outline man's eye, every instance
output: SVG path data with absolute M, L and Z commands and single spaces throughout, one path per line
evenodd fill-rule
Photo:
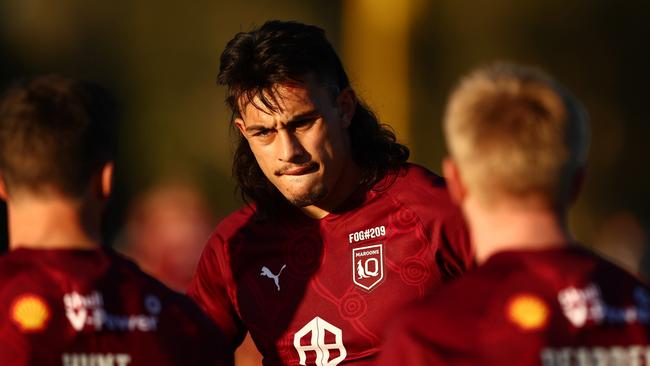
M 269 136 L 272 132 L 273 131 L 269 129 L 266 129 L 262 130 L 257 131 L 259 132 L 254 133 L 254 136 L 263 137 Z
M 295 129 L 303 129 L 311 127 L 315 122 L 317 118 L 308 118 L 310 119 L 306 119 L 298 121 L 295 122 L 292 127 Z

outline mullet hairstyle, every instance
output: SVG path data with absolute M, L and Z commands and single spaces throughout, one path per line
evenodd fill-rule
M 54 188 L 70 198 L 80 198 L 85 192 L 92 176 L 102 168 L 105 163 L 114 160 L 117 111 L 115 102 L 106 90 L 94 83 L 77 81 L 54 75 L 47 75 L 19 81 L 7 90 L 0 100 L 0 170 L 8 192 L 25 189 L 37 194 L 47 188 Z
M 245 137 L 234 126 L 234 118 L 240 118 L 242 109 L 257 97 L 269 110 L 276 111 L 278 107 L 273 93 L 279 84 L 301 84 L 307 75 L 313 75 L 320 84 L 328 89 L 334 100 L 342 90 L 350 88 L 349 79 L 338 56 L 326 38 L 324 30 L 318 27 L 291 21 L 276 21 L 268 21 L 261 27 L 248 32 L 238 33 L 227 45 L 220 58 L 220 70 L 218 76 L 218 83 L 227 87 L 226 103 L 232 112 L 231 126 L 237 135 L 237 145 L 234 153 L 232 172 L 244 201 L 248 203 L 254 202 L 260 211 L 269 213 L 289 203 L 263 173 L 256 160 Z M 362 170 L 361 187 L 369 190 L 389 172 L 398 170 L 409 158 L 409 148 L 396 142 L 396 136 L 387 125 L 381 124 L 368 106 L 358 101 L 349 129 L 352 157 Z

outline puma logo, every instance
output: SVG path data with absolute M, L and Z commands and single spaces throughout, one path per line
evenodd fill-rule
M 270 269 L 265 266 L 262 267 L 260 276 L 264 276 L 273 279 L 278 291 L 280 291 L 279 277 L 286 266 L 286 264 L 282 266 L 282 267 L 277 275 L 274 275 L 270 270 Z

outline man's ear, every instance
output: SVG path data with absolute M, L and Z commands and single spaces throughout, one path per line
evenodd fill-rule
M 357 99 L 356 95 L 352 89 L 348 87 L 339 93 L 337 100 L 337 104 L 341 119 L 343 128 L 348 128 L 351 122 L 355 112 L 357 104 Z
M 5 182 L 4 177 L 0 171 L 0 200 L 7 201 L 8 199 L 8 195 Z
M 242 136 L 243 136 L 247 139 L 248 138 L 246 132 L 245 123 L 242 118 L 238 117 L 234 119 L 233 122 L 240 132 Z
M 462 204 L 467 194 L 466 188 L 462 180 L 458 166 L 454 160 L 450 157 L 444 158 L 442 163 L 443 169 L 443 173 L 445 177 L 450 195 L 453 201 L 458 205 Z
M 103 199 L 107 199 L 112 191 L 113 180 L 114 164 L 113 162 L 108 162 L 102 167 L 101 174 L 101 190 L 100 190 Z

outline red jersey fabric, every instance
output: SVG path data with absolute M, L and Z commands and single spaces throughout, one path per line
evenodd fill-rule
M 368 364 L 378 352 L 384 327 L 397 311 L 408 302 L 422 297 L 431 289 L 463 272 L 473 264 L 466 230 L 460 213 L 451 202 L 442 179 L 421 167 L 409 164 L 400 171 L 388 176 L 371 190 L 355 194 L 338 210 L 319 220 L 309 218 L 296 209 L 287 214 L 264 220 L 258 220 L 253 207 L 245 207 L 227 217 L 218 226 L 206 245 L 189 293 L 237 345 L 248 330 L 264 358 L 264 365 L 336 365 L 341 363 Z
M 510 251 L 497 253 L 482 265 L 462 278 L 438 290 L 423 301 L 404 312 L 389 328 L 385 345 L 379 360 L 379 365 L 633 365 L 650 365 L 650 288 L 625 271 L 579 246 L 538 251 Z
M 147 365 L 231 365 L 233 361 L 223 336 L 213 324 L 190 299 L 167 288 L 156 280 L 140 271 L 135 264 L 109 249 L 83 250 L 44 250 L 19 248 L 0 258 L 0 365 L 126 366 Z

